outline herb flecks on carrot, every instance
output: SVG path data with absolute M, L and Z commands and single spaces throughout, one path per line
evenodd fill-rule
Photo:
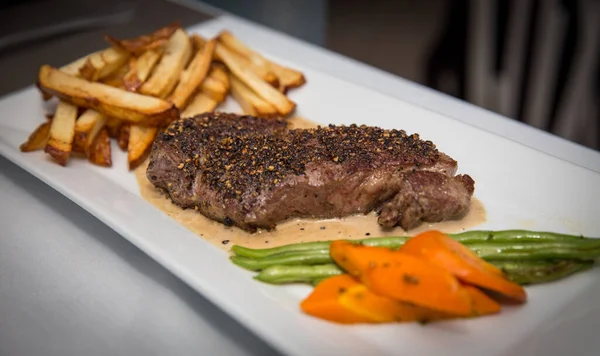
M 349 275 L 339 275 L 328 278 L 321 282 L 305 300 L 301 304 L 301 309 L 306 313 L 313 316 L 330 321 L 343 324 L 362 323 L 369 323 L 373 319 L 357 313 L 347 308 L 339 303 L 339 297 L 349 289 L 361 284 Z
M 426 261 L 410 255 L 381 248 L 356 245 L 346 241 L 333 241 L 330 247 L 331 256 L 340 267 L 356 277 L 372 291 L 377 294 L 398 301 L 411 303 L 422 307 L 457 316 L 467 316 L 471 314 L 471 300 L 468 293 L 454 276 L 445 270 Z
M 428 322 L 448 318 L 444 314 L 408 303 L 401 302 L 375 294 L 364 285 L 360 284 L 350 288 L 339 297 L 339 303 L 343 306 L 357 314 L 367 317 L 374 323 L 399 322 Z
M 410 239 L 399 249 L 399 253 L 407 254 L 427 261 L 449 272 L 465 283 L 471 284 L 500 294 L 512 301 L 522 303 L 527 300 L 527 295 L 523 287 L 508 280 L 499 269 L 480 258 L 465 246 L 438 231 L 429 231 L 416 236 Z

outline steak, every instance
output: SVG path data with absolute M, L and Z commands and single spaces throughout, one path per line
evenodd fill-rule
M 146 174 L 151 183 L 165 191 L 174 203 L 184 208 L 193 208 L 211 219 L 252 232 L 258 229 L 273 229 L 280 222 L 293 217 L 336 218 L 374 211 L 378 212 L 378 223 L 385 228 L 399 226 L 406 230 L 417 227 L 423 222 L 436 222 L 459 218 L 468 212 L 475 182 L 467 175 L 456 175 L 457 162 L 447 155 L 438 151 L 432 142 L 421 140 L 417 134 L 408 135 L 405 131 L 353 125 L 288 130 L 285 121 L 221 113 L 207 113 L 191 118 L 184 118 L 173 123 L 154 141 Z

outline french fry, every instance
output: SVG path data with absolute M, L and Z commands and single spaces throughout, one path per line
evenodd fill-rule
M 229 87 L 222 82 L 217 79 L 214 75 L 210 74 L 206 78 L 201 85 L 201 91 L 205 94 L 213 99 L 219 103 L 224 101 L 229 91 Z
M 272 86 L 278 88 L 279 86 L 279 80 L 277 76 L 270 70 L 270 68 L 263 64 L 255 62 L 253 62 L 248 58 L 234 51 L 230 50 L 229 55 L 231 57 L 236 57 L 236 61 L 242 66 L 255 73 L 259 77 L 268 83 Z M 216 58 L 224 61 L 220 54 L 223 51 L 216 51 Z M 216 47 L 226 47 L 220 42 L 218 42 Z
M 79 118 L 75 124 L 75 137 L 79 137 L 81 147 L 86 155 L 90 155 L 90 147 L 100 132 L 106 125 L 107 119 L 105 115 L 103 115 L 95 110 L 87 109 Z M 79 127 L 81 131 L 77 131 Z M 79 125 L 81 121 L 82 125 Z
M 187 69 L 181 73 L 181 77 L 170 99 L 178 108 L 183 108 L 190 97 L 207 76 L 213 57 L 216 40 L 213 39 L 207 42 L 205 46 L 199 51 L 196 54 L 190 63 Z
M 286 116 L 293 112 L 296 106 L 296 104 L 279 91 L 264 81 L 253 72 L 238 61 L 238 57 L 232 54 L 232 52 L 227 48 L 223 46 L 217 46 L 216 51 L 220 58 L 234 75 L 250 88 L 258 95 L 275 107 L 280 114 Z
M 94 109 L 88 109 L 82 113 L 77 120 L 75 126 L 75 132 L 72 151 L 76 152 L 85 153 L 93 138 L 91 134 L 96 134 L 99 130 L 106 122 L 106 117 Z M 99 124 L 101 127 L 96 128 Z
M 51 124 L 48 141 L 45 147 L 45 152 L 55 159 L 59 164 L 65 166 L 71 154 L 74 135 L 74 129 L 78 111 L 77 107 L 64 101 L 60 101 L 58 105 L 53 119 Z
M 111 167 L 112 163 L 111 146 L 107 128 L 105 126 L 100 132 L 94 140 L 90 146 L 88 156 L 88 160 L 93 164 L 105 167 Z
M 128 148 L 129 139 L 130 133 L 130 125 L 128 124 L 124 124 L 120 127 L 117 138 L 119 147 L 125 152 Z
M 207 112 L 212 112 L 217 106 L 219 102 L 202 92 L 199 92 L 192 98 L 187 106 L 180 116 L 183 118 L 191 117 Z
M 305 84 L 306 80 L 302 73 L 289 68 L 285 67 L 273 62 L 269 62 L 270 69 L 278 76 L 280 84 L 281 91 L 285 93 L 290 89 L 299 87 Z
M 94 109 L 108 116 L 114 117 L 128 122 L 149 125 L 158 125 L 175 120 L 179 117 L 177 108 L 171 103 L 165 100 L 130 92 L 99 83 L 93 83 L 67 74 L 47 65 L 43 65 L 40 70 L 38 81 L 38 86 L 42 91 L 59 97 L 81 107 Z
M 96 81 L 105 78 L 116 71 L 126 63 L 130 55 L 128 52 L 113 48 L 108 48 L 106 50 L 89 55 L 86 59 L 82 67 L 79 68 L 79 76 L 90 81 Z
M 223 66 L 219 64 L 213 64 L 211 68 L 211 70 L 210 75 L 220 82 L 224 84 L 227 89 L 231 88 L 230 87 L 229 75 L 226 68 Z
M 101 54 L 100 53 L 103 51 L 98 51 L 80 58 L 64 66 L 60 67 L 60 70 L 67 74 L 75 76 L 79 76 L 79 72 L 80 70 L 84 65 L 88 57 L 88 56 Z
M 41 124 L 31 133 L 26 142 L 20 145 L 20 150 L 23 152 L 29 152 L 43 149 L 48 142 L 51 124 L 51 121 L 46 121 Z
M 132 170 L 139 166 L 146 158 L 157 133 L 157 128 L 148 126 L 136 125 L 131 125 L 129 134 L 128 149 L 128 157 L 129 169 Z
M 219 35 L 219 41 L 231 50 L 240 54 L 247 58 L 252 62 L 260 66 L 264 66 L 274 73 L 278 77 L 280 86 L 286 91 L 289 89 L 301 86 L 306 82 L 304 75 L 300 72 L 280 65 L 263 57 L 263 56 L 251 49 L 240 40 L 234 36 L 231 32 L 224 30 Z
M 163 98 L 169 95 L 179 80 L 181 72 L 184 70 L 191 56 L 191 43 L 189 38 L 182 29 L 178 29 L 170 38 L 165 47 L 165 53 L 162 57 L 148 80 L 142 84 L 139 90 L 142 94 Z
M 230 79 L 232 96 L 240 105 L 245 113 L 251 115 L 263 117 L 270 117 L 277 116 L 278 113 L 276 108 L 255 94 L 252 90 L 232 75 Z
M 164 46 L 171 37 L 181 26 L 179 22 L 174 22 L 148 35 L 144 35 L 131 39 L 123 40 L 119 40 L 111 36 L 105 35 L 105 39 L 114 47 L 127 51 L 135 55 L 138 55 L 145 51 L 152 50 Z
M 146 80 L 162 55 L 162 49 L 153 49 L 145 52 L 134 60 L 134 61 L 130 62 L 129 70 L 125 75 L 123 79 L 123 84 L 126 90 L 133 92 L 136 92 L 139 88 Z

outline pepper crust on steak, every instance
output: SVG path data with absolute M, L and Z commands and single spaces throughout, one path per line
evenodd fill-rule
M 421 140 L 417 134 L 409 135 L 401 130 L 387 130 L 375 127 L 351 125 L 288 130 L 285 121 L 221 113 L 207 113 L 191 118 L 185 118 L 172 123 L 154 142 L 146 175 L 151 183 L 165 191 L 174 203 L 184 208 L 194 208 L 211 219 L 252 232 L 260 228 L 273 229 L 280 222 L 293 217 L 336 218 L 374 211 L 378 212 L 378 223 L 383 227 L 401 226 L 405 231 L 414 228 L 424 222 L 435 222 L 462 217 L 469 209 L 471 197 L 474 191 L 474 182 L 469 175 L 456 175 L 457 162 L 445 154 L 438 151 L 432 142 Z

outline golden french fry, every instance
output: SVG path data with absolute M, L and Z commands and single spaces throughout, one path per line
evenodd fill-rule
M 105 126 L 100 132 L 94 140 L 90 146 L 88 156 L 88 160 L 93 164 L 105 167 L 111 167 L 112 165 L 111 148 L 110 139 L 108 135 L 108 131 Z
M 163 98 L 168 96 L 178 82 L 181 73 L 185 68 L 191 56 L 191 43 L 189 38 L 182 29 L 178 29 L 170 38 L 165 47 L 165 52 L 148 80 L 142 84 L 139 90 L 142 94 Z
M 240 54 L 247 58 L 252 62 L 258 65 L 266 67 L 278 77 L 281 87 L 285 90 L 301 86 L 306 82 L 304 75 L 300 72 L 280 65 L 272 61 L 265 58 L 257 52 L 251 49 L 230 32 L 225 30 L 220 33 L 218 40 L 231 50 Z
M 135 63 L 130 63 L 129 70 L 125 75 L 123 79 L 123 84 L 126 90 L 134 92 L 138 90 L 139 88 L 146 80 L 162 55 L 162 51 L 160 48 L 147 51 L 135 59 Z
M 178 108 L 184 107 L 190 97 L 207 76 L 213 56 L 216 40 L 213 39 L 207 42 L 205 46 L 199 51 L 196 54 L 190 63 L 187 69 L 181 73 L 181 77 L 170 99 Z
M 126 151 L 128 147 L 129 138 L 130 132 L 130 126 L 129 124 L 125 124 L 120 127 L 117 138 L 119 147 L 124 151 Z
M 224 84 L 213 76 L 209 75 L 203 82 L 201 85 L 201 92 L 212 98 L 219 103 L 224 101 L 226 96 L 229 92 L 229 88 Z
M 82 113 L 77 120 L 75 126 L 75 135 L 73 145 L 73 151 L 83 153 L 89 154 L 90 147 L 93 142 L 100 131 L 100 130 L 104 128 L 107 122 L 107 117 L 93 109 L 88 109 Z
M 93 83 L 67 74 L 47 65 L 43 65 L 40 70 L 38 81 L 38 87 L 43 91 L 56 96 L 82 107 L 94 109 L 108 116 L 114 117 L 128 122 L 149 125 L 158 125 L 175 120 L 179 117 L 177 108 L 171 103 L 165 100 L 130 92 L 99 83 Z
M 223 47 L 229 50 L 230 57 L 236 57 L 235 60 L 241 65 L 249 70 L 253 72 L 259 77 L 274 87 L 279 87 L 279 80 L 277 76 L 266 66 L 259 63 L 253 62 L 248 58 L 234 51 L 230 50 L 222 43 L 218 41 L 216 48 Z M 220 54 L 223 51 L 217 51 L 215 58 L 224 61 Z
M 258 96 L 248 87 L 232 75 L 230 79 L 232 96 L 240 105 L 245 113 L 251 115 L 265 117 L 270 117 L 277 116 L 278 113 L 276 108 Z
M 278 76 L 281 88 L 283 92 L 288 92 L 286 91 L 290 89 L 299 87 L 306 83 L 306 79 L 302 73 L 292 69 L 285 67 L 273 62 L 269 62 L 269 66 L 272 71 Z
M 31 133 L 26 142 L 20 145 L 20 150 L 23 152 L 29 152 L 43 149 L 48 142 L 51 124 L 51 121 L 46 121 L 41 124 Z
M 202 92 L 199 92 L 192 98 L 187 106 L 183 111 L 181 115 L 182 118 L 191 117 L 207 112 L 212 112 L 217 106 L 219 102 Z
M 128 52 L 113 48 L 108 48 L 106 50 L 92 54 L 86 57 L 83 66 L 79 68 L 79 76 L 90 81 L 96 81 L 105 78 L 116 71 L 126 63 L 130 55 Z
M 210 76 L 215 77 L 213 78 L 224 84 L 227 89 L 229 89 L 230 88 L 229 75 L 226 68 L 223 66 L 219 64 L 212 64 L 211 69 Z
M 253 72 L 238 61 L 237 56 L 233 55 L 231 51 L 224 46 L 217 46 L 216 50 L 219 56 L 233 74 L 256 93 L 256 94 L 275 107 L 280 114 L 286 116 L 293 112 L 296 106 L 296 104 L 279 91 L 264 81 Z
M 102 120 L 106 121 L 105 120 L 102 114 L 92 109 L 88 109 L 80 115 L 75 124 L 75 133 L 73 141 L 73 145 L 72 150 L 76 152 L 84 153 L 88 144 L 91 131 L 93 130 L 96 125 L 96 123 Z
M 129 169 L 133 170 L 143 162 L 147 156 L 157 133 L 157 128 L 153 127 L 137 125 L 131 125 L 129 134 L 128 149 L 128 157 Z
M 48 141 L 45 147 L 45 152 L 55 159 L 60 164 L 65 166 L 71 154 L 74 135 L 74 129 L 78 111 L 77 107 L 64 101 L 60 101 L 58 105 L 53 119 L 51 124 Z
M 176 31 L 181 28 L 180 22 L 174 22 L 148 35 L 142 35 L 133 39 L 119 40 L 111 36 L 105 35 L 105 38 L 109 43 L 117 48 L 130 52 L 136 55 L 148 50 L 152 50 L 164 46 L 174 33 Z

